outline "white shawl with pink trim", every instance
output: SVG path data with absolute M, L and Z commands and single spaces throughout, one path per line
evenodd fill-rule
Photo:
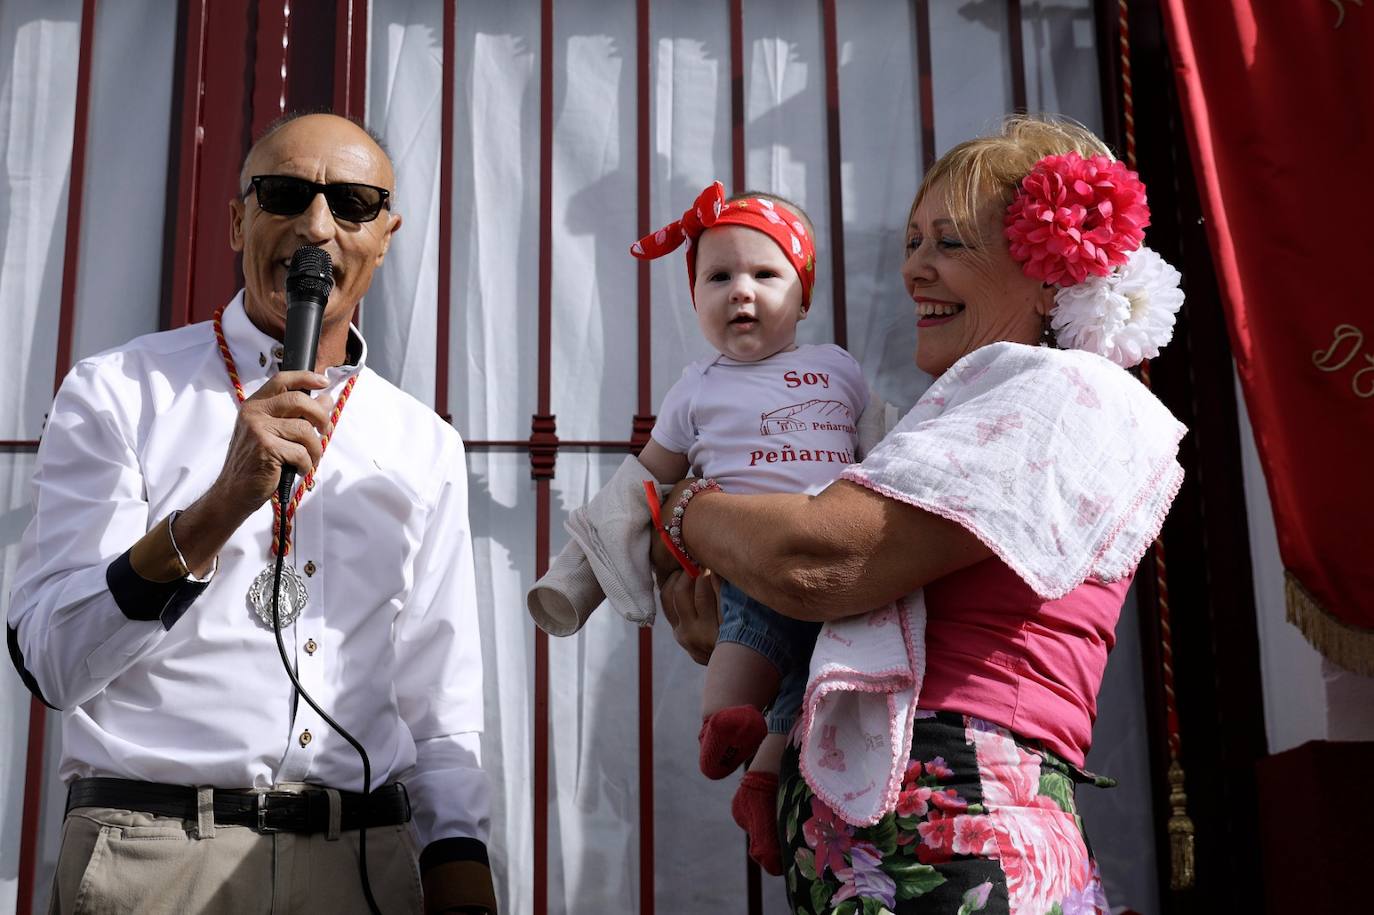
M 1106 359 L 1084 352 L 1000 343 L 977 349 L 946 372 L 862 463 L 847 468 L 840 477 L 954 521 L 972 532 L 1044 599 L 1059 599 L 1089 578 L 1110 583 L 1132 572 L 1156 536 L 1183 477 L 1175 453 L 1185 429 L 1139 381 Z M 893 604 L 862 615 L 825 624 L 816 643 L 800 726 L 802 774 L 817 795 L 851 825 L 873 825 L 894 808 L 910 749 L 912 726 L 924 673 L 925 600 L 919 590 Z

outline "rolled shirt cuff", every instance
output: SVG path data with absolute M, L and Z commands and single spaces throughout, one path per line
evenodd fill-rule
M 420 864 L 427 911 L 446 911 L 450 909 L 497 912 L 497 905 L 486 846 L 480 839 L 466 837 L 453 837 L 432 841 L 421 853 Z
M 189 576 L 165 582 L 148 581 L 133 570 L 130 560 L 131 547 L 112 562 L 106 569 L 106 582 L 111 594 L 122 613 L 130 620 L 158 622 L 169 631 L 206 588 L 212 575 L 204 580 L 197 580 Z

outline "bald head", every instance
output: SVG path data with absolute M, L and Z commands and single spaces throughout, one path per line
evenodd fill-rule
M 265 156 L 270 158 L 272 145 L 288 139 L 315 144 L 342 141 L 355 146 L 370 147 L 372 156 L 384 165 L 387 183 L 369 182 L 385 187 L 394 194 L 394 170 L 389 154 L 380 138 L 373 131 L 349 119 L 330 113 L 291 113 L 283 116 L 270 124 L 249 150 L 244 160 L 240 175 L 240 188 L 246 188 L 252 175 L 265 173 L 258 167 Z
M 371 283 L 374 271 L 382 262 L 402 218 L 393 209 L 383 208 L 373 220 L 357 221 L 335 216 L 324 192 L 309 196 L 301 212 L 269 212 L 261 207 L 250 181 L 255 175 L 294 178 L 317 185 L 367 185 L 395 193 L 393 165 L 383 148 L 363 127 L 333 114 L 310 114 L 288 119 L 266 133 L 247 153 L 241 175 L 244 196 L 230 201 L 230 247 L 242 253 L 246 312 L 259 328 L 280 340 L 285 320 L 284 278 L 295 251 L 305 244 L 323 249 L 331 257 L 335 281 L 326 309 L 320 351 L 323 360 L 328 346 L 341 359 L 346 341 L 348 320 Z

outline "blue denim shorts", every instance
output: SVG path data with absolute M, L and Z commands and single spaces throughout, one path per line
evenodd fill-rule
M 763 655 L 778 669 L 781 678 L 778 693 L 768 710 L 766 716 L 769 732 L 787 734 L 791 729 L 799 712 L 809 674 L 810 656 L 822 624 L 785 617 L 746 594 L 728 581 L 723 581 L 720 596 L 722 621 L 717 641 L 738 643 Z

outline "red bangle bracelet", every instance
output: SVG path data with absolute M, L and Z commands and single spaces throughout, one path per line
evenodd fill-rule
M 690 578 L 697 578 L 700 574 L 700 569 L 672 540 L 666 527 L 661 523 L 660 500 L 655 483 L 647 480 L 643 482 L 654 528 L 666 547 Z

